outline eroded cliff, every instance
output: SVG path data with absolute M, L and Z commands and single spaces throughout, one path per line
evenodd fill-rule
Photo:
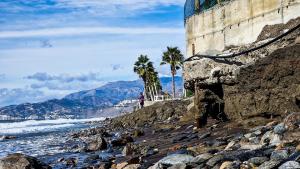
M 230 119 L 248 119 L 254 117 L 259 117 L 268 118 L 280 116 L 284 116 L 286 112 L 300 111 L 300 34 L 299 29 L 292 33 L 264 48 L 235 58 L 223 59 L 215 59 L 203 58 L 185 63 L 184 68 L 185 87 L 196 92 L 196 101 L 199 93 L 197 90 L 208 89 L 217 95 L 221 95 L 225 105 L 224 111 Z M 287 24 L 271 25 L 265 27 L 255 43 L 244 46 L 236 47 L 228 47 L 227 53 L 238 52 L 261 45 L 275 37 L 300 24 L 300 17 L 288 22 Z M 201 107 L 198 102 L 195 102 L 195 107 Z M 213 90 L 216 86 L 222 90 Z M 217 91 L 222 93 L 215 93 Z

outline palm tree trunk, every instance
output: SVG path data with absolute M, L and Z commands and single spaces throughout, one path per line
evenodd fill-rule
M 175 75 L 173 71 L 172 72 L 172 86 L 173 98 L 175 98 L 175 81 L 174 77 Z
M 143 78 L 144 86 L 144 97 L 147 101 L 147 85 L 145 80 Z

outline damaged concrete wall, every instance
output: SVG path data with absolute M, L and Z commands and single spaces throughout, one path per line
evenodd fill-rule
M 220 6 L 218 5 L 207 11 L 193 16 L 186 20 L 186 30 L 187 52 L 187 56 L 193 56 L 193 51 L 196 53 L 217 53 L 224 50 L 227 46 L 238 46 L 248 44 L 255 41 L 265 25 L 272 25 L 280 23 L 285 23 L 294 18 L 300 16 L 300 0 L 234 0 Z

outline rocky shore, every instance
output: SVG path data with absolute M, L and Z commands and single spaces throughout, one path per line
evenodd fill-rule
M 62 168 L 102 168 L 130 169 L 145 168 L 159 169 L 162 168 L 176 168 L 180 169 L 193 168 L 219 168 L 223 169 L 228 168 L 254 168 L 265 169 L 278 168 L 283 169 L 300 167 L 300 132 L 299 128 L 300 120 L 300 113 L 289 113 L 285 118 L 269 119 L 265 119 L 265 124 L 254 127 L 245 126 L 244 124 L 233 121 L 229 122 L 220 122 L 210 119 L 207 127 L 200 129 L 194 128 L 193 122 L 185 117 L 188 105 L 193 101 L 186 100 L 184 101 L 164 102 L 158 103 L 142 110 L 113 119 L 108 119 L 99 127 L 70 134 L 68 137 L 75 143 L 70 147 L 66 146 L 66 149 L 75 149 L 78 154 L 85 153 L 84 160 L 75 157 L 57 159 L 55 162 L 46 164 L 35 158 L 19 154 L 14 154 L 0 160 L 0 169 L 43 168 L 57 168 L 58 165 Z

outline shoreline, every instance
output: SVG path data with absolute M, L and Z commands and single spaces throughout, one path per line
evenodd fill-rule
M 180 107 L 186 108 L 190 101 L 173 101 L 169 102 L 158 103 L 150 107 L 139 110 L 135 112 L 102 121 L 101 127 L 95 127 L 75 132 L 68 132 L 67 138 L 69 145 L 65 145 L 64 148 L 74 151 L 61 154 L 57 154 L 53 156 L 39 156 L 38 158 L 54 168 L 113 168 L 119 169 L 128 167 L 143 168 L 157 168 L 157 165 L 168 166 L 178 165 L 205 166 L 212 169 L 215 165 L 219 167 L 228 160 L 227 153 L 231 154 L 230 158 L 230 162 L 239 161 L 239 155 L 247 155 L 249 160 L 257 156 L 267 158 L 267 162 L 271 160 L 272 153 L 278 150 L 285 150 L 287 145 L 292 146 L 293 150 L 288 149 L 287 153 L 289 156 L 295 153 L 300 153 L 299 150 L 300 137 L 291 137 L 298 134 L 300 136 L 299 131 L 287 129 L 280 134 L 275 133 L 275 128 L 281 125 L 284 120 L 279 118 L 271 120 L 265 119 L 265 125 L 253 127 L 247 127 L 233 121 L 225 122 L 219 122 L 210 118 L 208 124 L 205 128 L 195 129 L 193 121 L 189 120 L 182 120 L 187 116 Z M 207 162 L 221 155 L 223 159 L 211 164 Z M 279 136 L 278 144 L 272 145 L 271 142 L 275 136 Z M 157 110 L 158 107 L 164 107 L 158 112 L 152 112 L 148 110 Z M 148 117 L 154 115 L 162 119 L 152 119 Z M 264 137 L 269 137 L 269 142 L 263 143 Z M 269 152 L 270 153 L 265 156 L 256 152 Z M 199 158 L 205 155 L 208 156 L 206 160 Z M 167 163 L 163 162 L 165 158 L 170 158 Z M 172 115 L 168 117 L 168 110 Z M 162 115 L 167 114 L 166 118 L 158 114 Z M 187 162 L 182 159 L 191 159 Z M 142 122 L 145 125 L 141 126 Z M 180 163 L 175 162 L 180 160 Z M 195 162 L 196 159 L 200 160 Z

